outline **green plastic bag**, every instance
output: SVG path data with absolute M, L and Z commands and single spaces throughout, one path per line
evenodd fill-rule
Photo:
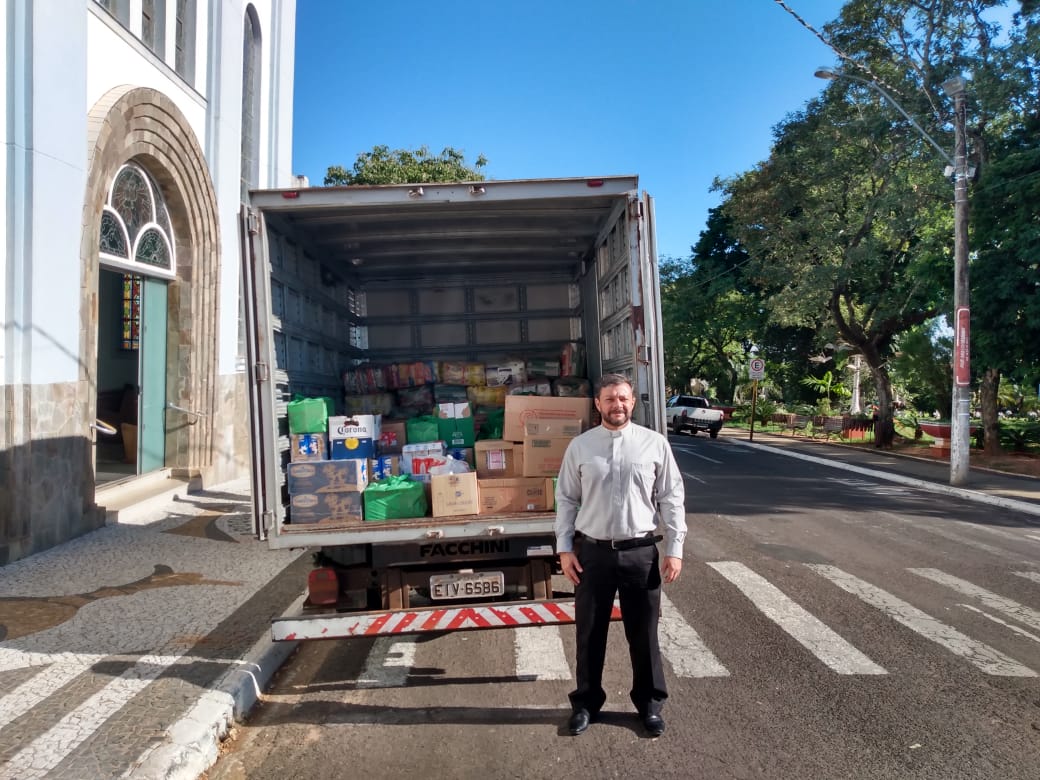
M 322 397 L 314 398 L 306 398 L 297 395 L 287 406 L 289 430 L 291 434 L 314 433 L 327 433 L 327 421 L 329 416 L 332 399 Z
M 435 441 L 440 440 L 439 431 L 438 418 L 430 415 L 425 415 L 406 420 L 406 437 L 407 443 L 411 444 Z
M 502 439 L 504 430 L 504 417 L 505 413 L 504 409 L 491 409 L 486 412 L 486 417 L 479 430 L 477 440 L 495 440 Z
M 369 484 L 363 494 L 365 521 L 378 521 L 424 517 L 428 507 L 424 484 L 410 479 L 407 475 L 396 475 Z

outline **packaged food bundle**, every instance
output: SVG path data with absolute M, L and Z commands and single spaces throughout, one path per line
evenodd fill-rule
M 508 392 L 509 395 L 527 395 L 552 396 L 552 388 L 550 380 L 545 377 L 529 377 L 527 381 L 521 384 L 516 384 L 509 387 Z
M 560 375 L 565 377 L 582 376 L 586 373 L 586 350 L 583 344 L 576 342 L 566 343 L 561 351 L 560 366 Z
M 552 395 L 559 397 L 591 397 L 591 383 L 586 378 L 566 376 L 553 380 L 552 385 L 553 390 Z
M 397 401 L 398 406 L 406 408 L 426 410 L 433 408 L 434 402 L 434 398 L 432 389 L 428 384 L 415 387 L 401 388 L 396 391 Z
M 349 395 L 344 398 L 345 413 L 350 414 L 371 414 L 390 415 L 394 404 L 394 396 L 390 393 L 375 393 L 364 395 Z
M 465 385 L 449 384 L 438 384 L 434 386 L 434 397 L 436 403 L 462 403 L 468 401 L 467 389 Z
M 526 363 L 526 369 L 529 376 L 535 376 L 556 377 L 560 376 L 561 368 L 560 359 L 529 358 Z
M 394 364 L 388 367 L 387 380 L 391 387 L 397 389 L 413 387 L 434 383 L 438 381 L 438 364 L 434 361 L 419 361 L 411 363 L 404 363 Z
M 439 381 L 446 384 L 461 385 L 482 385 L 486 384 L 485 371 L 485 365 L 481 363 L 454 361 L 446 361 L 439 364 Z
M 487 365 L 485 369 L 486 385 L 491 386 L 513 385 L 526 382 L 526 369 L 524 360 L 510 360 L 491 365 Z
M 505 385 L 498 386 L 469 386 L 467 389 L 468 400 L 476 406 L 503 407 L 508 389 Z
M 384 366 L 363 365 L 344 371 L 343 377 L 344 391 L 350 395 L 360 395 L 372 393 L 387 389 L 387 385 Z

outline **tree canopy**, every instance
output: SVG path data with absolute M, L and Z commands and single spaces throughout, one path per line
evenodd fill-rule
M 336 165 L 328 167 L 324 182 L 326 186 L 482 181 L 486 178 L 481 171 L 487 164 L 487 159 L 480 154 L 470 168 L 462 152 L 448 146 L 437 155 L 431 154 L 426 145 L 414 150 L 401 149 L 391 150 L 387 145 L 376 145 L 371 151 L 359 153 L 351 170 Z

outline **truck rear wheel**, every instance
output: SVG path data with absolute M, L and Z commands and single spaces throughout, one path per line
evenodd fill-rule
M 709 431 L 710 437 L 711 439 L 715 439 L 717 438 L 719 434 L 719 430 L 715 429 L 713 429 Z
M 681 417 L 677 416 L 672 419 L 672 430 L 675 435 L 681 434 L 682 429 L 682 421 Z

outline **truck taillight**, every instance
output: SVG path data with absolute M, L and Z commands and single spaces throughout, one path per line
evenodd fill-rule
M 315 605 L 333 605 L 337 603 L 339 595 L 339 584 L 335 569 L 325 567 L 312 570 L 308 577 L 308 601 Z

